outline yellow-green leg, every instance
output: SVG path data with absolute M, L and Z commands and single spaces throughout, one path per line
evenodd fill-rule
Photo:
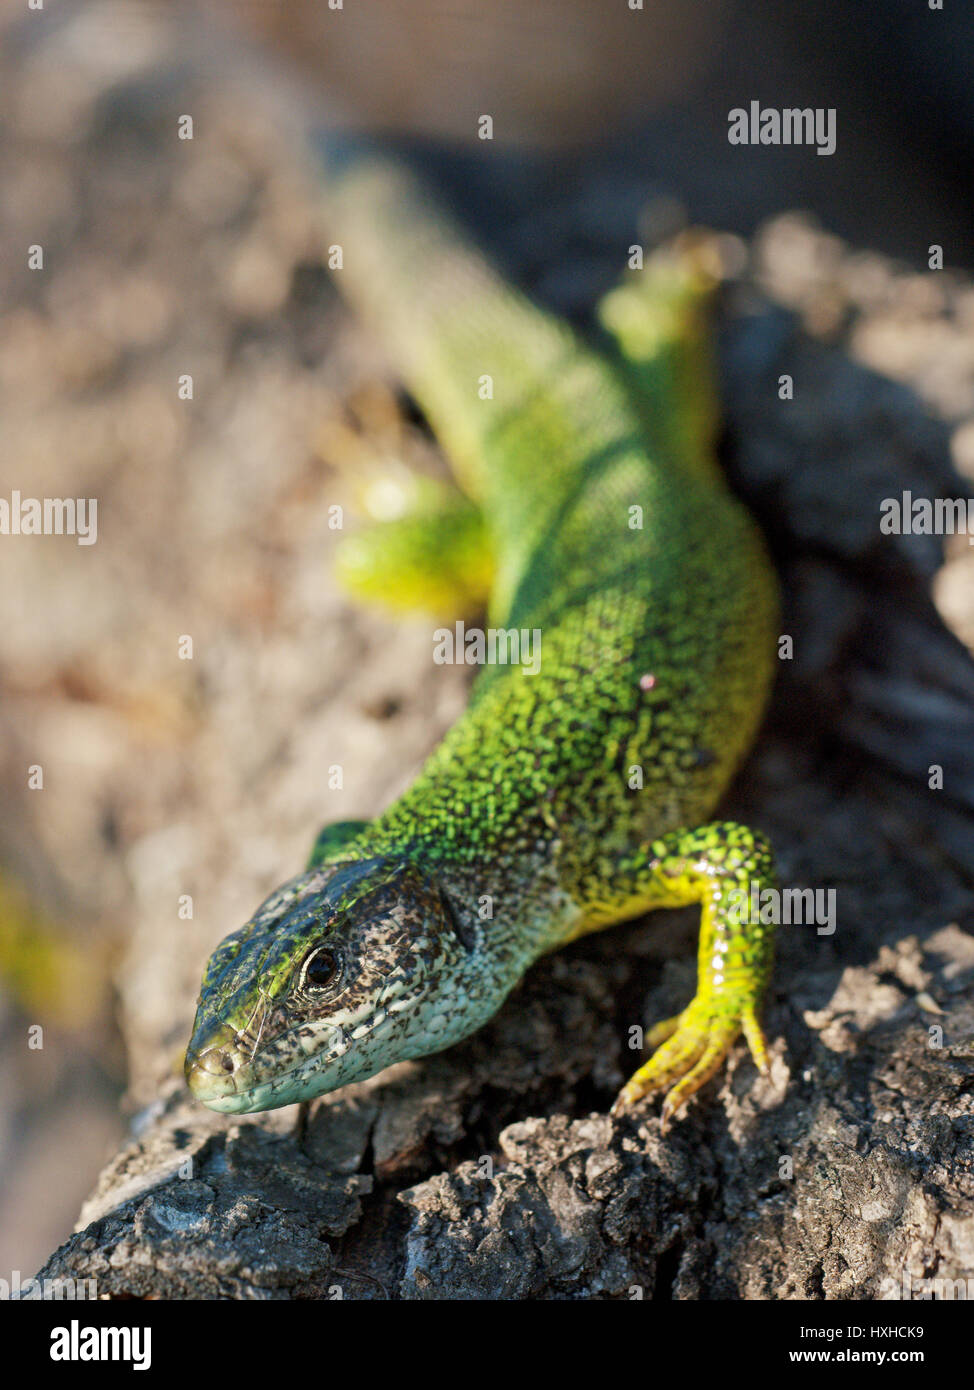
M 596 316 L 612 341 L 615 359 L 654 446 L 692 472 L 714 478 L 718 473 L 713 447 L 718 429 L 719 410 L 712 342 L 712 304 L 715 289 L 716 251 L 704 234 L 687 234 L 653 255 L 642 270 L 628 270 L 619 284 L 602 298 L 596 308 Z
M 483 517 L 476 505 L 457 489 L 447 484 L 426 479 L 416 482 L 409 509 L 402 516 L 362 527 L 343 540 L 336 555 L 336 574 L 346 592 L 361 600 L 377 603 L 394 612 L 426 612 L 448 620 L 470 616 L 485 606 L 493 575 L 493 563 Z
M 656 1024 L 646 1040 L 653 1053 L 622 1090 L 612 1110 L 616 1114 L 650 1093 L 666 1091 L 662 1114 L 664 1128 L 701 1086 L 720 1069 L 737 1037 L 743 1032 L 756 1065 L 765 1074 L 768 1069 L 767 1049 L 758 1014 L 772 968 L 773 928 L 753 918 L 763 891 L 775 885 L 771 850 L 764 838 L 744 825 L 723 821 L 693 830 L 673 832 L 623 860 L 595 914 L 600 922 L 608 920 L 614 898 L 620 917 L 631 917 L 637 909 L 701 904 L 697 991 L 691 1003 L 677 1016 Z

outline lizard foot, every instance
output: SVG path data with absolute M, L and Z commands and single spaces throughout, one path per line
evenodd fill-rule
M 771 926 L 752 910 L 762 891 L 775 885 L 770 847 L 761 835 L 735 822 L 717 822 L 711 825 L 675 832 L 637 850 L 618 867 L 614 884 L 617 897 L 640 901 L 641 906 L 678 906 L 693 902 L 701 903 L 697 993 L 686 1010 L 651 1029 L 646 1045 L 655 1051 L 621 1091 L 612 1112 L 618 1114 L 647 1094 L 666 1090 L 661 1122 L 664 1130 L 693 1094 L 719 1070 L 742 1030 L 759 1070 L 768 1072 L 767 1048 L 757 1015 L 771 970 L 773 937 Z
M 762 1074 L 768 1075 L 769 1067 L 766 1042 L 752 1002 L 726 995 L 703 994 L 697 996 L 681 1014 L 656 1025 L 647 1036 L 647 1047 L 656 1049 L 648 1062 L 637 1071 L 619 1094 L 611 1113 L 617 1116 L 644 1097 L 662 1090 L 667 1091 L 662 1110 L 661 1130 L 665 1132 L 670 1122 L 685 1106 L 688 1101 L 722 1066 L 734 1042 L 743 1031 L 755 1063 Z

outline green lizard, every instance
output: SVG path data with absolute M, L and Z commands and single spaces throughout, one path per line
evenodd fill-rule
M 488 596 L 491 626 L 541 633 L 540 667 L 485 665 L 466 710 L 404 795 L 374 820 L 326 826 L 304 872 L 287 883 L 213 953 L 205 972 L 185 1074 L 196 1097 L 218 1112 L 248 1112 L 309 1100 L 401 1061 L 441 1050 L 480 1028 L 542 953 L 657 906 L 701 905 L 697 994 L 681 1014 L 655 1025 L 646 1041 L 653 1054 L 621 1091 L 616 1110 L 662 1089 L 664 1125 L 720 1066 L 742 1030 L 758 1068 L 768 1068 L 758 1011 L 771 968 L 772 932 L 736 909 L 743 891 L 773 884 L 772 856 L 763 837 L 743 825 L 708 820 L 756 731 L 771 681 L 777 616 L 776 584 L 760 536 L 718 472 L 705 305 L 710 285 L 697 255 L 651 260 L 604 299 L 592 345 L 508 285 L 403 168 L 376 155 L 359 154 L 329 175 L 327 217 L 343 253 L 338 284 L 383 339 L 449 456 L 462 492 L 350 539 L 342 569 L 349 587 L 462 612 Z

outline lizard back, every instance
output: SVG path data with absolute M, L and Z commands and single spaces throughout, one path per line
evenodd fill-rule
M 467 711 L 439 746 L 415 784 L 373 824 L 369 845 L 417 834 L 434 857 L 482 865 L 488 856 L 508 874 L 520 856 L 557 853 L 560 883 L 570 892 L 592 870 L 592 858 L 708 816 L 751 741 L 770 687 L 776 608 L 775 585 L 758 532 L 715 468 L 692 467 L 653 443 L 632 397 L 609 359 L 507 284 L 403 169 L 382 159 L 353 158 L 329 185 L 329 225 L 340 228 L 344 257 L 340 280 L 353 304 L 380 334 L 455 466 L 458 481 L 484 512 L 497 565 L 489 622 L 540 633 L 541 659 L 537 675 L 513 664 L 483 667 Z

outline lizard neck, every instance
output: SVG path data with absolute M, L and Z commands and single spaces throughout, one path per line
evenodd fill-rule
M 582 913 L 558 882 L 556 841 L 539 833 L 535 839 L 510 842 L 490 820 L 471 817 L 443 820 L 430 816 L 431 804 L 424 799 L 424 817 L 412 816 L 408 799 L 404 798 L 371 824 L 352 850 L 355 857 L 391 856 L 411 861 L 437 883 L 447 902 L 464 950 L 442 977 L 442 994 L 465 1000 L 466 1027 L 457 1036 L 464 1036 L 491 1016 L 537 958 L 576 936 Z

